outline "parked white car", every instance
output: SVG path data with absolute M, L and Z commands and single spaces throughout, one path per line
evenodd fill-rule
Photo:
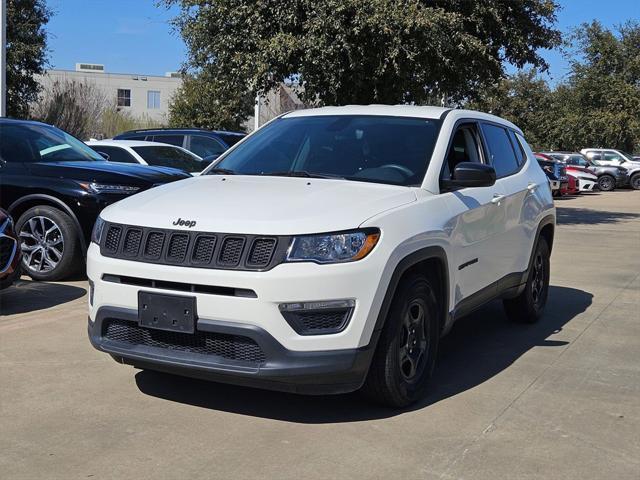
M 497 297 L 503 299 L 508 318 L 531 323 L 541 318 L 547 298 L 556 213 L 548 181 L 519 129 L 507 120 L 479 112 L 445 108 L 409 106 L 349 106 L 293 111 L 267 124 L 228 151 L 198 177 L 143 192 L 104 209 L 95 226 L 86 262 L 89 281 L 89 337 L 94 347 L 121 362 L 143 368 L 220 381 L 302 393 L 340 393 L 359 389 L 384 405 L 405 406 L 424 395 L 436 361 L 439 340 L 458 319 Z
M 598 183 L 598 179 L 596 175 L 582 171 L 578 171 L 568 168 L 566 174 L 575 178 L 577 182 L 578 190 L 581 192 L 591 192 Z
M 85 143 L 98 152 L 110 161 L 125 163 L 136 163 L 144 165 L 148 165 L 170 167 L 182 170 L 193 175 L 198 175 L 209 164 L 200 157 L 181 147 L 156 142 L 125 140 L 90 140 Z

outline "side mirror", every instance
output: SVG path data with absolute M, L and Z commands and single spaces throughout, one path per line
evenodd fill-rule
M 469 187 L 488 187 L 494 185 L 496 180 L 496 173 L 494 168 L 490 166 L 482 164 L 470 162 L 462 162 L 457 164 L 453 172 L 451 179 L 442 180 L 442 187 L 446 190 L 452 190 Z
M 108 161 L 110 158 L 110 157 L 107 153 L 100 151 L 97 152 L 104 158 L 104 159 Z

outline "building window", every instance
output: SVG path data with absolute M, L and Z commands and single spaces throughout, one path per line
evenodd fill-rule
M 131 105 L 131 90 L 129 89 L 118 89 L 117 92 L 117 106 L 120 107 L 130 107 Z
M 147 108 L 150 109 L 159 109 L 160 107 L 160 91 L 148 91 L 147 94 Z

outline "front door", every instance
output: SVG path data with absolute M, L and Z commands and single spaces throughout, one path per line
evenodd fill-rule
M 490 187 L 481 187 L 465 188 L 451 192 L 444 193 L 451 218 L 447 229 L 450 235 L 452 255 L 455 260 L 453 275 L 455 284 L 454 289 L 454 302 L 456 306 L 463 299 L 480 292 L 484 295 L 492 295 L 496 293 L 495 283 L 504 267 L 498 257 L 502 245 L 506 222 L 504 202 L 505 193 L 502 186 L 497 184 Z M 454 133 L 442 173 L 442 178 L 449 178 L 457 163 L 465 162 L 487 163 L 481 144 L 481 137 L 476 123 L 460 124 Z

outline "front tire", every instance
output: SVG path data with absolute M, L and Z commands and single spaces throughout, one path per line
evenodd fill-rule
M 630 179 L 630 185 L 632 189 L 636 190 L 640 190 L 640 172 L 633 174 Z
M 26 211 L 18 220 L 16 224 L 16 231 L 21 242 L 22 256 L 22 271 L 33 279 L 43 281 L 54 281 L 66 278 L 78 271 L 82 261 L 81 251 L 78 231 L 69 215 L 56 208 L 48 206 L 37 206 Z
M 615 188 L 615 178 L 610 175 L 603 175 L 598 178 L 598 186 L 601 191 L 613 191 Z
M 416 401 L 424 395 L 434 368 L 439 340 L 439 328 L 437 302 L 430 282 L 425 275 L 415 274 L 404 279 L 399 285 L 393 300 L 362 391 L 366 396 L 377 403 L 392 407 L 404 407 Z
M 503 303 L 507 316 L 511 321 L 526 323 L 535 323 L 540 319 L 544 312 L 548 295 L 550 272 L 550 253 L 548 245 L 546 241 L 543 237 L 539 237 L 528 276 L 524 291 L 519 295 L 512 299 L 505 299 Z

